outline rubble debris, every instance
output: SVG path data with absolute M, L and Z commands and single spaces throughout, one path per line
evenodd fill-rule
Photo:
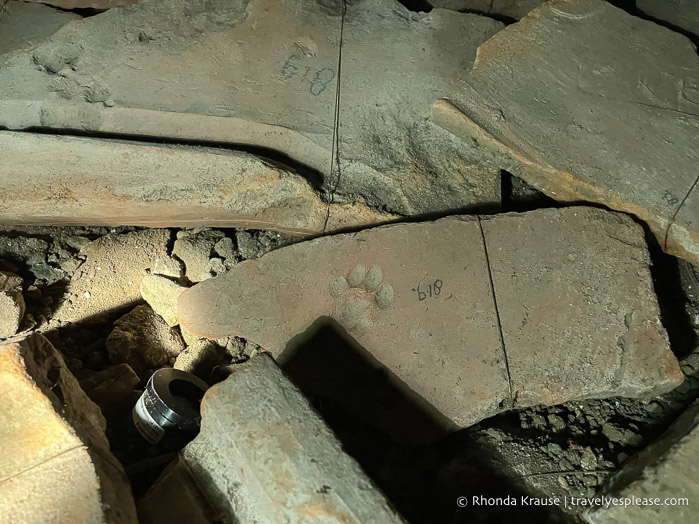
M 636 0 L 636 7 L 646 14 L 660 21 L 667 22 L 686 31 L 691 33 L 696 36 L 699 36 L 699 5 L 696 1 L 690 0 Z
M 9 337 L 15 335 L 19 330 L 26 310 L 25 303 L 22 293 L 22 285 L 23 281 L 21 277 L 12 273 L 0 271 L 0 339 Z
M 140 305 L 116 321 L 113 330 L 105 342 L 112 363 L 128 363 L 141 378 L 148 377 L 148 370 L 154 370 L 174 362 L 176 357 L 185 349 L 185 345 L 178 331 L 171 328 L 149 305 Z
M 114 312 L 141 301 L 140 286 L 142 280 L 153 266 L 156 260 L 167 255 L 167 250 L 170 234 L 167 230 L 152 230 L 136 231 L 124 234 L 113 234 L 101 237 L 85 246 L 80 253 L 86 258 L 70 282 L 54 317 L 58 322 L 95 322 Z
M 82 18 L 74 13 L 60 11 L 43 4 L 12 1 L 10 2 L 3 2 L 0 17 L 0 55 L 20 49 L 25 49 L 46 39 L 67 23 Z
M 0 146 L 7 156 L 0 169 L 3 186 L 0 192 L 0 223 L 47 224 L 143 225 L 153 227 L 207 225 L 246 227 L 261 227 L 305 235 L 387 221 L 396 217 L 374 211 L 360 204 L 326 204 L 305 178 L 289 170 L 247 153 L 216 149 L 120 142 L 97 139 L 0 131 Z M 50 208 L 45 207 L 45 198 L 52 200 Z M 204 266 L 193 280 L 198 281 Z
M 610 479 L 603 493 L 607 499 L 635 500 L 635 503 L 605 506 L 597 505 L 589 509 L 584 516 L 586 521 L 592 524 L 651 522 L 681 523 L 690 521 L 696 513 L 691 506 L 697 495 L 696 470 L 699 463 L 698 447 L 699 431 L 699 400 L 688 408 L 663 435 L 630 460 L 616 473 Z
M 172 278 L 177 281 L 181 280 L 184 275 L 183 263 L 178 259 L 171 257 L 163 257 L 156 260 L 153 269 L 153 274 Z
M 244 259 L 251 259 L 258 258 L 272 250 L 292 244 L 295 240 L 294 238 L 284 234 L 265 231 L 258 231 L 236 230 L 235 234 L 238 254 Z
M 105 433 L 105 421 L 96 405 L 90 401 L 66 367 L 61 356 L 46 339 L 39 335 L 34 335 L 19 342 L 0 346 L 0 394 L 6 404 L 0 412 L 0 444 L 4 452 L 0 455 L 0 513 L 7 522 L 81 522 L 136 523 L 136 509 L 123 468 L 111 453 Z
M 187 347 L 177 356 L 173 366 L 176 369 L 184 371 L 195 375 L 205 380 L 210 379 L 211 371 L 218 365 L 223 365 L 230 361 L 224 348 L 223 348 L 211 341 L 204 339 L 198 339 L 187 343 Z
M 542 4 L 547 0 L 428 0 L 433 7 L 454 10 L 464 12 L 476 12 L 498 17 L 502 17 L 517 20 L 521 19 L 534 9 Z
M 689 39 L 657 24 L 634 17 L 602 0 L 555 0 L 541 6 L 518 23 L 507 27 L 479 47 L 475 63 L 458 96 L 434 103 L 430 120 L 470 143 L 476 140 L 484 154 L 490 144 L 492 161 L 558 201 L 589 201 L 632 214 L 646 223 L 664 250 L 699 265 L 698 205 L 691 206 L 687 198 L 696 182 L 696 116 L 699 112 L 699 58 Z M 585 52 L 580 51 L 581 42 L 585 42 Z
M 182 260 L 185 266 L 185 275 L 190 282 L 198 282 L 204 279 L 201 276 L 206 275 L 209 262 L 213 255 L 215 246 L 225 235 L 221 231 L 210 229 L 200 229 L 192 231 L 185 230 L 179 231 L 173 249 L 173 255 Z
M 86 132 L 203 141 L 260 147 L 280 153 L 329 194 L 334 193 L 338 209 L 332 208 L 329 221 L 351 222 L 358 205 L 346 209 L 339 203 L 364 201 L 376 209 L 399 214 L 417 214 L 499 204 L 499 167 L 480 162 L 480 151 L 425 120 L 432 100 L 457 94 L 476 55 L 476 47 L 502 28 L 503 24 L 487 17 L 444 10 L 417 15 L 393 0 L 367 0 L 346 5 L 341 71 L 340 132 L 336 135 L 343 176 L 331 172 L 342 4 L 310 0 L 287 0 L 271 9 L 264 0 L 236 0 L 206 11 L 198 0 L 166 0 L 140 3 L 127 9 L 114 9 L 65 27 L 60 34 L 28 51 L 14 53 L 0 71 L 0 93 L 0 125 L 17 130 L 38 127 Z M 319 224 L 310 204 L 313 227 L 298 224 L 293 227 L 318 231 Z M 251 223 L 247 227 L 275 228 L 274 221 Z M 216 193 L 209 203 L 221 207 L 222 196 Z M 52 148 L 52 162 L 62 157 Z M 158 184 L 152 192 L 157 197 L 163 188 Z M 177 210 L 167 225 L 176 225 Z M 359 223 L 374 221 L 370 213 Z M 197 214 L 188 214 L 192 226 Z
M 478 218 L 463 216 L 425 223 L 385 226 L 352 234 L 321 238 L 286 247 L 254 261 L 241 262 L 225 275 L 210 279 L 184 292 L 179 298 L 179 317 L 183 330 L 213 339 L 234 335 L 256 342 L 278 356 L 292 339 L 321 318 L 331 318 L 408 386 L 458 425 L 468 425 L 500 411 L 504 405 L 522 406 L 557 403 L 572 399 L 614 396 L 649 396 L 673 389 L 683 378 L 662 326 L 650 276 L 648 255 L 642 229 L 626 216 L 592 208 L 576 207 Z
M 122 408 L 133 399 L 133 392 L 141 380 L 127 362 L 109 366 L 99 371 L 95 371 L 88 369 L 80 369 L 74 372 L 81 387 L 92 401 L 99 406 L 106 417 Z
M 147 275 L 142 280 L 140 288 L 141 296 L 151 307 L 170 327 L 178 325 L 177 308 L 177 300 L 185 288 L 167 278 L 157 275 Z
M 403 522 L 387 501 L 353 459 L 344 452 L 341 444 L 298 389 L 283 373 L 268 354 L 260 354 L 241 366 L 225 381 L 214 386 L 205 395 L 202 405 L 202 431 L 180 454 L 202 491 L 220 513 L 237 522 L 296 522 L 312 519 L 333 522 Z M 247 401 L 253 395 L 255 402 Z

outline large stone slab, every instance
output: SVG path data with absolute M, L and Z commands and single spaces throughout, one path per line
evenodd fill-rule
M 96 9 L 107 9 L 136 3 L 140 0 L 46 0 L 45 3 L 59 7 L 63 9 L 85 9 L 89 8 Z M 39 2 L 43 0 L 25 0 L 29 2 Z
M 98 407 L 90 401 L 66 367 L 60 354 L 39 334 L 19 342 L 0 346 L 0 394 L 3 399 L 3 408 L 0 412 L 0 444 L 3 451 L 0 455 L 0 513 L 6 522 L 90 522 L 136 523 L 136 511 L 129 484 L 122 467 L 109 451 L 109 444 L 104 432 L 106 425 Z
M 210 148 L 152 145 L 141 143 L 3 131 L 0 135 L 0 148 L 4 155 L 0 170 L 0 224 L 137 225 L 154 227 L 210 225 L 277 230 L 297 234 L 313 234 L 374 223 L 396 217 L 376 212 L 362 205 L 325 204 L 306 179 L 290 170 L 246 153 Z
M 662 247 L 697 264 L 695 235 L 677 236 L 671 226 L 696 179 L 699 151 L 699 58 L 691 42 L 686 37 L 653 23 L 632 16 L 600 0 L 557 0 L 547 3 L 481 45 L 472 71 L 459 95 L 449 102 L 442 100 L 434 105 L 431 119 L 470 142 L 492 145 L 493 161 L 512 171 L 551 197 L 566 201 L 590 201 L 632 214 L 647 223 Z
M 626 216 L 590 208 L 566 208 L 482 218 L 452 217 L 433 222 L 386 226 L 351 234 L 316 239 L 276 250 L 256 260 L 242 262 L 226 274 L 201 283 L 179 296 L 179 316 L 183 329 L 213 339 L 234 335 L 256 342 L 278 356 L 319 317 L 332 319 L 406 385 L 457 424 L 468 425 L 495 413 L 505 405 L 523 406 L 610 395 L 646 396 L 666 391 L 681 383 L 682 376 L 662 326 L 648 268 L 649 262 L 642 229 Z
M 347 6 L 341 61 L 340 50 L 342 6 L 340 0 L 238 0 L 201 3 L 195 0 L 145 0 L 136 5 L 114 9 L 67 26 L 40 46 L 0 58 L 0 124 L 16 130 L 37 127 L 215 142 L 266 148 L 278 152 L 322 177 L 325 191 L 337 191 L 336 202 L 365 200 L 371 205 L 396 213 L 413 214 L 499 204 L 499 172 L 496 166 L 481 164 L 478 149 L 464 144 L 426 119 L 431 101 L 456 94 L 474 59 L 477 46 L 503 27 L 501 23 L 485 17 L 442 10 L 415 15 L 394 0 L 368 0 Z M 337 82 L 341 75 L 338 135 L 340 170 L 331 173 Z
M 367 522 L 396 523 L 403 522 L 356 462 L 343 451 L 342 445 L 298 389 L 284 374 L 269 355 L 261 353 L 235 371 L 232 376 L 208 390 L 202 403 L 202 431 L 180 454 L 209 501 L 232 522 L 257 522 L 261 524 L 310 522 L 359 524 Z
M 481 13 L 489 15 L 514 19 L 519 20 L 531 11 L 547 0 L 429 0 L 429 4 L 435 7 L 440 8 Z
M 699 402 L 694 402 L 673 424 L 662 436 L 626 463 L 610 480 L 604 492 L 605 499 L 613 502 L 608 505 L 597 504 L 585 513 L 585 519 L 592 524 L 627 524 L 663 522 L 670 524 L 679 524 L 694 520 L 696 513 L 695 502 L 699 496 L 696 480 L 696 472 L 699 467 Z

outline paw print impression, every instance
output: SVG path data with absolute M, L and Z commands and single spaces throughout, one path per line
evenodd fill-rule
M 380 315 L 380 310 L 384 310 L 390 307 L 394 300 L 394 291 L 391 285 L 383 282 L 383 272 L 380 266 L 375 265 L 368 268 L 362 265 L 356 265 L 347 276 L 340 276 L 330 284 L 330 295 L 336 299 L 336 303 L 333 317 L 348 331 L 354 330 L 361 335 L 367 333 L 373 325 L 374 317 Z

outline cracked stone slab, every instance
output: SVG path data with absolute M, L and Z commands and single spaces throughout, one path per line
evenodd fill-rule
M 648 15 L 660 21 L 666 22 L 699 36 L 699 4 L 694 0 L 637 0 L 636 7 Z
M 393 523 L 404 522 L 354 459 L 343 450 L 340 442 L 300 391 L 282 371 L 268 354 L 261 353 L 241 366 L 224 381 L 210 388 L 202 402 L 202 432 L 181 452 L 180 456 L 202 491 L 219 512 L 232 522 L 289 523 L 311 522 L 357 524 L 368 522 Z M 192 492 L 186 485 L 173 487 L 174 491 Z M 256 400 L 250 403 L 250 395 Z
M 551 197 L 565 201 L 592 201 L 643 219 L 665 250 L 698 264 L 696 230 L 687 236 L 676 235 L 672 222 L 697 178 L 696 167 L 699 155 L 699 58 L 690 40 L 657 24 L 632 16 L 600 0 L 556 0 L 545 4 L 478 47 L 477 58 L 458 98 L 437 101 L 432 108 L 432 121 L 470 142 L 491 145 L 493 159 Z
M 182 329 L 212 339 L 235 335 L 260 344 L 276 356 L 291 347 L 318 318 L 330 319 L 424 400 L 459 425 L 470 425 L 497 412 L 512 401 L 518 407 L 576 399 L 617 395 L 644 396 L 667 391 L 682 382 L 682 375 L 662 326 L 648 268 L 649 260 L 642 229 L 626 216 L 589 208 L 566 208 L 482 218 L 452 217 L 432 222 L 384 226 L 356 233 L 321 238 L 285 247 L 256 259 L 238 264 L 228 273 L 201 283 L 180 295 L 179 316 Z
M 518 20 L 547 0 L 428 0 L 433 7 L 461 11 L 469 11 L 487 14 L 493 16 L 505 17 Z
M 109 450 L 109 444 L 105 434 L 106 423 L 98 407 L 87 397 L 55 348 L 42 335 L 34 335 L 20 341 L 0 346 L 0 393 L 5 402 L 0 414 L 0 444 L 4 452 L 0 455 L 0 513 L 7 522 L 136 523 L 136 510 L 128 480 L 122 467 Z
M 480 152 L 427 120 L 430 102 L 457 93 L 475 57 L 477 46 L 503 27 L 501 23 L 485 17 L 442 10 L 427 14 L 412 13 L 394 0 L 368 0 L 348 5 L 343 40 L 340 121 L 338 137 L 341 174 L 331 173 L 334 121 L 340 54 L 341 0 L 214 0 L 204 3 L 194 0 L 160 0 L 114 9 L 66 26 L 47 41 L 28 51 L 7 54 L 0 58 L 0 124 L 14 130 L 41 127 L 159 138 L 184 139 L 259 147 L 278 151 L 324 180 L 326 192 L 337 189 L 337 202 L 363 199 L 372 206 L 399 214 L 418 214 L 500 203 L 499 168 L 481 163 Z
M 396 216 L 378 213 L 360 204 L 326 204 L 305 178 L 285 168 L 246 153 L 210 148 L 153 145 L 144 143 L 2 131 L 0 135 L 0 148 L 4 155 L 0 170 L 0 224 L 137 225 L 153 227 L 210 225 L 278 230 L 296 234 L 307 235 L 364 225 L 392 219 Z

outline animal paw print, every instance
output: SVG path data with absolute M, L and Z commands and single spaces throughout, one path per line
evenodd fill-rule
M 347 276 L 340 276 L 330 284 L 330 295 L 337 300 L 334 315 L 336 319 L 347 330 L 353 330 L 362 335 L 368 332 L 373 324 L 373 316 L 376 309 L 383 310 L 389 308 L 394 300 L 394 291 L 391 285 L 383 283 L 383 271 L 379 266 L 375 265 L 368 268 L 362 265 L 356 265 Z

